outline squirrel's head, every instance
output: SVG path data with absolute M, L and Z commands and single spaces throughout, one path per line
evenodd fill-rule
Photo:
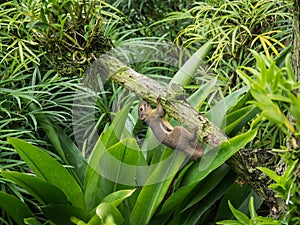
M 148 101 L 143 100 L 139 106 L 138 111 L 139 118 L 141 121 L 145 121 L 147 117 L 151 111 L 152 109 L 150 103 L 146 102 Z

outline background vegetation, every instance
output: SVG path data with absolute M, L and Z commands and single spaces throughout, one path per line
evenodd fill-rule
M 293 2 L 260 0 L 155 1 L 45 0 L 16 0 L 12 1 L 0 1 L 0 78 L 0 190 L 1 224 L 204 224 L 300 224 L 299 167 L 300 83 L 295 76 L 290 59 L 292 36 Z M 217 148 L 207 151 L 202 160 L 187 163 L 183 155 L 157 143 L 151 131 L 138 121 L 137 108 L 139 101 L 135 96 L 113 82 L 100 76 L 86 76 L 88 69 L 97 58 L 108 51 L 130 63 L 130 67 L 159 81 L 166 83 L 176 79 L 185 88 L 187 100 L 200 112 L 221 128 L 230 139 Z M 238 168 L 233 163 L 238 153 L 243 162 L 244 168 Z M 166 53 L 175 49 L 175 62 L 170 63 Z M 156 51 L 165 53 L 156 58 L 151 53 Z M 230 163 L 225 162 L 232 156 Z

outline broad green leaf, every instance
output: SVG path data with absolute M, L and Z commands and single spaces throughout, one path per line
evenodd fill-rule
M 71 215 L 70 220 L 72 223 L 72 224 L 81 225 L 86 225 L 88 224 L 84 221 L 73 216 L 72 217 Z M 100 218 L 99 221 L 97 224 L 100 224 L 101 222 Z
M 107 153 L 108 148 L 116 144 L 120 145 L 120 138 L 127 135 L 122 134 L 128 114 L 132 104 L 128 104 L 122 108 L 122 110 L 117 113 L 112 123 L 108 129 L 102 133 L 95 145 L 91 155 L 89 159 L 89 165 L 86 174 L 84 192 L 87 209 L 90 210 L 97 206 L 102 200 L 105 196 L 111 193 L 115 190 L 116 184 L 114 181 L 110 180 L 106 177 L 104 177 L 105 171 L 109 172 L 111 164 L 103 171 L 101 171 L 100 164 L 101 158 L 109 153 Z M 112 151 L 118 151 L 117 147 L 116 149 Z M 136 158 L 136 154 L 134 154 L 134 158 Z M 115 158 L 111 158 L 112 161 Z M 128 159 L 130 160 L 130 156 Z
M 216 217 L 215 216 L 215 221 L 226 220 L 224 219 L 229 219 L 233 216 L 232 215 L 231 211 L 228 205 L 229 200 L 235 205 L 238 210 L 243 212 L 248 214 L 249 210 L 248 203 L 251 196 L 254 196 L 255 204 L 255 205 L 258 209 L 261 206 L 262 202 L 259 197 L 253 190 L 249 185 L 242 185 L 236 182 L 234 182 L 223 197 L 219 205 L 218 211 Z M 236 194 L 239 193 L 238 195 Z
M 261 111 L 258 107 L 250 105 L 245 107 L 244 107 L 231 113 L 226 116 L 226 122 L 225 133 L 230 136 L 232 136 L 234 135 L 241 130 L 241 128 L 253 119 Z
M 257 105 L 262 109 L 260 110 L 264 110 L 267 107 L 271 105 L 272 105 L 272 103 L 271 99 L 267 98 L 267 95 L 262 92 L 256 91 L 255 89 L 251 89 L 251 94 L 254 98 L 257 101 L 250 101 L 248 102 L 253 103 Z
M 266 78 L 267 74 L 268 76 L 267 70 L 267 66 L 269 66 L 269 58 L 271 57 L 268 57 L 253 50 L 250 50 L 255 58 L 256 60 L 256 67 L 260 70 L 258 71 L 252 68 L 248 67 L 247 70 L 253 74 L 262 84 L 265 84 L 267 79 Z
M 69 170 L 72 175 L 76 178 L 76 179 L 82 188 L 83 186 L 87 167 L 87 163 L 83 156 L 81 152 L 75 144 L 71 139 L 61 128 L 55 127 L 55 130 L 59 139 L 62 150 L 65 156 L 66 156 L 64 162 L 73 167 L 73 168 Z
M 290 54 L 292 47 L 291 43 L 290 45 L 286 46 L 287 47 L 283 49 L 279 54 L 279 55 L 276 56 L 275 61 L 276 64 L 280 69 L 283 65 L 284 67 L 285 62 L 286 62 L 285 60 L 290 57 L 286 57 Z
M 62 149 L 61 144 L 59 140 L 59 138 L 54 128 L 54 127 L 49 119 L 45 114 L 41 113 L 38 113 L 34 116 L 36 116 L 36 118 L 40 124 L 44 131 L 47 135 L 50 141 L 62 159 L 66 160 L 66 158 Z M 39 109 L 37 105 L 31 102 L 26 99 L 23 99 L 24 102 L 29 105 L 30 110 L 32 111 L 36 111 Z
M 146 163 L 140 164 L 140 162 L 143 162 L 143 157 L 139 148 L 138 144 L 136 143 L 136 139 L 132 138 L 125 138 L 116 144 L 110 147 L 102 156 L 98 164 L 97 172 L 106 178 L 114 182 L 119 184 L 123 184 L 131 186 L 134 186 L 136 182 L 136 179 L 140 179 L 137 176 L 137 169 L 141 166 L 146 166 Z
M 24 220 L 24 219 L 35 216 L 33 214 L 24 202 L 23 202 L 14 196 L 1 191 L 0 194 L 0 207 L 19 225 L 25 225 Z
M 205 154 L 203 156 L 201 160 L 197 166 L 196 162 L 191 168 L 191 169 L 183 181 L 183 184 L 186 185 L 202 180 L 203 176 L 207 176 L 209 173 L 217 168 L 227 161 L 230 157 L 252 140 L 256 135 L 257 130 L 255 129 L 229 139 L 229 140 L 225 141 L 219 146 L 215 148 L 210 150 Z
M 85 208 L 85 204 L 83 194 L 81 189 L 79 185 L 65 168 L 48 154 L 37 147 L 30 144 L 26 142 L 16 138 L 9 138 L 8 140 L 14 147 L 18 153 L 35 174 L 39 178 L 52 184 L 57 187 L 62 191 L 63 191 L 67 198 L 72 204 L 75 207 L 81 208 Z
M 199 110 L 203 104 L 205 100 L 210 93 L 213 89 L 217 81 L 217 78 L 213 79 L 204 85 L 200 87 L 197 91 L 190 96 L 187 101 L 191 104 L 192 107 L 196 108 L 196 110 Z
M 89 159 L 89 165 L 86 172 L 84 193 L 87 210 L 91 210 L 97 206 L 102 200 L 105 196 L 111 193 L 113 189 L 115 184 L 111 181 L 105 178 L 99 173 L 99 169 L 98 168 L 100 160 L 102 156 L 105 152 L 106 150 L 104 145 L 103 144 L 101 139 L 99 138 L 95 146 Z
M 161 145 L 157 139 L 155 137 L 151 129 L 151 128 L 148 127 L 147 132 L 142 145 L 141 148 L 141 150 L 145 156 L 145 158 L 149 161 L 148 164 L 151 165 L 155 165 L 161 161 L 162 159 L 162 151 L 166 151 L 167 148 L 166 147 Z M 145 178 L 149 177 L 148 176 L 148 174 L 144 174 Z
M 131 165 L 138 165 L 141 156 L 140 153 L 140 149 L 137 143 L 135 138 L 126 138 L 121 140 L 116 144 L 107 149 L 107 152 L 116 159 L 126 164 Z
M 95 215 L 91 218 L 87 224 L 88 225 L 97 225 L 101 224 L 101 220 L 97 214 Z
M 244 225 L 249 225 L 250 220 L 249 219 L 245 214 L 235 209 L 230 202 L 230 200 L 228 203 L 231 210 L 233 214 L 240 223 Z
M 229 166 L 228 166 L 225 164 L 215 170 L 211 173 L 203 180 L 203 184 L 200 183 L 201 189 L 202 190 L 197 193 L 196 193 L 185 207 L 183 210 L 183 211 L 188 210 L 188 209 L 196 204 L 213 190 L 222 180 L 228 174 L 230 170 Z
M 131 103 L 125 105 L 116 115 L 112 123 L 108 129 L 103 133 L 101 135 L 101 137 L 100 137 L 103 144 L 106 148 L 108 148 L 113 145 L 117 143 L 118 143 L 118 141 L 122 139 L 122 135 L 126 135 L 126 130 L 125 123 L 129 112 L 131 108 Z
M 171 195 L 163 205 L 161 211 L 160 209 L 159 215 L 162 216 L 168 214 L 182 202 L 183 202 L 186 197 L 190 193 L 197 187 L 198 183 L 196 182 L 193 183 L 189 185 L 185 186 L 184 186 L 178 189 L 175 193 Z
M 17 172 L 13 172 L 3 171 L 2 174 L 3 177 L 12 181 L 23 188 L 32 195 L 32 196 L 43 204 L 60 203 L 66 203 L 68 202 L 66 197 L 62 191 L 55 186 L 40 179 L 32 175 Z
M 284 96 L 280 94 L 268 94 L 267 97 L 268 97 L 272 100 L 284 102 L 289 103 L 291 103 L 291 99 L 288 97 Z
M 132 195 L 135 190 L 136 189 L 131 189 L 133 190 L 120 190 L 110 194 L 111 195 L 106 196 L 103 200 L 103 202 L 106 202 L 111 204 L 115 207 L 116 207 L 124 200 Z
M 161 203 L 165 196 L 171 184 L 174 177 L 184 162 L 185 156 L 182 152 L 174 152 L 170 157 L 160 162 L 157 167 L 152 174 L 148 179 L 146 185 L 142 189 L 138 197 L 135 205 L 132 211 L 130 221 L 131 224 L 137 224 L 141 225 L 148 224 L 158 207 Z
M 226 126 L 224 130 L 225 134 L 231 137 L 235 136 L 245 124 L 247 124 L 261 111 L 258 107 L 252 106 L 248 104 L 250 100 L 254 100 L 249 90 L 243 95 L 243 96 L 239 98 L 235 104 L 226 112 Z
M 66 134 L 63 130 L 56 126 L 51 121 L 45 114 L 41 113 L 37 113 L 35 116 L 41 126 L 48 137 L 51 143 L 57 152 L 64 161 L 67 164 L 74 167 L 72 170 L 70 170 L 81 186 L 83 186 L 84 178 L 86 172 L 86 168 L 87 164 L 81 153 L 71 139 Z M 32 111 L 35 111 L 39 108 L 35 104 L 31 102 L 29 106 Z M 25 99 L 24 101 L 29 104 L 29 101 Z
M 207 181 L 209 184 L 209 180 L 205 179 L 201 182 L 198 185 L 186 198 L 179 206 L 178 210 L 175 206 L 176 212 L 173 218 L 171 223 L 168 223 L 168 225 L 186 225 L 197 224 L 202 217 L 224 194 L 235 180 L 235 175 L 232 171 L 224 177 L 224 178 L 220 180 L 219 185 L 215 186 L 210 192 L 211 193 L 206 193 L 204 197 L 196 204 L 191 207 L 185 207 L 185 211 L 179 210 L 185 205 L 190 201 L 194 199 L 194 196 L 202 192 L 202 187 Z M 218 179 L 217 177 L 214 179 Z
M 65 203 L 59 204 L 54 203 L 41 207 L 41 208 L 43 212 L 47 217 L 48 218 L 57 225 L 75 225 L 71 222 L 71 218 L 74 217 L 78 218 L 83 221 L 87 222 L 89 219 L 89 214 L 86 210 L 71 206 L 69 203 Z
M 96 171 L 92 168 L 88 167 L 87 173 L 88 173 L 87 177 L 85 181 L 85 191 L 84 193 L 86 205 L 87 210 L 91 210 L 95 208 L 101 202 L 104 197 L 111 193 L 114 189 L 115 183 L 103 177 Z
M 289 53 L 285 59 L 285 67 L 287 74 L 288 78 L 287 76 L 288 81 L 293 82 L 295 82 L 296 81 L 294 72 L 293 67 L 291 63 L 290 55 Z
M 226 124 L 223 123 L 226 122 L 225 119 L 225 115 L 228 109 L 234 105 L 237 101 L 240 96 L 248 90 L 247 86 L 246 88 L 242 88 L 234 92 L 233 92 L 217 103 L 212 109 L 208 111 L 205 115 L 209 120 L 219 127 L 223 127 L 221 126 Z
M 102 138 L 99 138 L 94 147 L 88 161 L 89 166 L 95 169 L 96 170 L 99 164 L 99 161 L 104 153 L 105 153 L 106 149 L 106 148 L 103 143 L 101 139 Z
M 170 82 L 171 83 L 177 83 L 183 86 L 189 84 L 190 81 L 196 72 L 199 67 L 203 62 L 205 58 L 209 52 L 212 46 L 211 45 L 211 41 L 209 41 L 203 45 L 197 52 L 192 55 L 189 59 L 180 69 L 174 76 Z
M 243 71 L 240 69 L 240 68 L 244 68 L 245 67 L 242 67 L 238 68 L 236 71 L 237 73 L 243 80 L 247 85 L 249 88 L 251 84 L 252 82 L 254 80 Z
M 296 122 L 297 120 L 299 124 L 300 122 L 300 93 L 297 93 L 297 96 L 294 96 L 294 94 L 289 94 L 289 96 L 292 101 L 292 102 L 290 110 L 292 114 L 296 119 Z
M 283 223 L 279 220 L 278 220 L 271 218 L 259 216 L 257 216 L 257 217 L 251 220 L 251 225 L 253 224 L 256 225 L 256 224 L 261 225 L 282 225 Z
M 205 154 L 203 156 L 200 162 L 194 163 L 182 181 L 182 187 L 177 190 L 174 194 L 170 196 L 164 204 L 159 214 L 165 214 L 169 213 L 172 208 L 176 205 L 183 201 L 186 196 L 196 187 L 198 183 L 214 170 L 220 166 L 224 163 L 234 154 L 241 148 L 244 146 L 254 138 L 256 134 L 256 130 L 253 130 L 230 139 L 224 142 L 218 147 L 214 149 L 210 150 Z
M 124 221 L 124 219 L 122 215 L 118 209 L 116 207 L 109 203 L 105 202 L 102 202 L 96 209 L 96 213 L 100 218 L 104 224 L 106 224 L 107 218 L 108 220 L 111 215 L 116 224 L 122 224 Z
M 286 117 L 280 110 L 279 106 L 275 104 L 272 104 L 270 107 L 266 108 L 264 108 L 262 112 L 262 116 L 263 116 L 269 120 L 275 123 L 279 126 L 281 126 L 286 121 L 288 121 Z
M 286 185 L 287 184 L 294 178 L 292 178 L 293 176 L 293 174 L 296 168 L 298 163 L 298 159 L 296 160 L 295 160 L 291 163 L 290 163 L 288 167 L 282 176 L 283 183 L 284 181 Z

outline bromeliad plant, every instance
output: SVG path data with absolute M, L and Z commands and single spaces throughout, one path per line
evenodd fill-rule
M 300 86 L 300 82 L 296 80 L 292 67 L 290 63 L 290 58 L 286 56 L 285 66 L 281 68 L 277 66 L 275 60 L 253 51 L 253 54 L 257 63 L 257 70 L 249 67 L 242 67 L 236 71 L 250 88 L 250 91 L 255 100 L 251 102 L 259 107 L 262 111 L 261 117 L 264 117 L 273 122 L 287 135 L 291 138 L 296 138 L 299 136 L 300 126 L 300 95 L 298 90 Z M 249 72 L 253 76 L 249 76 L 245 71 Z M 291 119 L 290 115 L 295 119 Z
M 181 153 L 177 153 L 170 157 L 171 150 L 167 149 L 161 154 L 156 153 L 156 157 L 152 156 L 152 163 L 148 164 L 137 144 L 136 140 L 128 136 L 128 132 L 124 127 L 130 107 L 128 104 L 117 115 L 112 124 L 100 137 L 87 164 L 77 149 L 73 146 L 66 150 L 70 140 L 62 134 L 62 142 L 66 142 L 65 152 L 69 152 L 69 160 L 75 162 L 77 166 L 66 168 L 41 149 L 17 138 L 8 138 L 10 142 L 35 175 L 31 174 L 9 171 L 1 171 L 2 177 L 15 183 L 24 189 L 36 199 L 38 208 L 40 208 L 45 217 L 56 224 L 148 224 L 152 221 L 160 221 L 160 224 L 167 224 L 171 221 L 175 222 L 184 215 L 188 215 L 197 208 L 201 201 L 210 206 L 212 199 L 204 199 L 212 190 L 221 188 L 219 193 L 224 193 L 222 182 L 227 188 L 231 183 L 226 180 L 219 180 L 227 175 L 229 171 L 226 166 L 220 167 L 230 156 L 254 137 L 255 132 L 251 131 L 236 137 L 224 143 L 218 148 L 211 151 L 208 155 L 215 156 L 213 161 L 199 162 L 187 165 L 178 175 L 175 183 L 174 178 L 183 164 L 185 156 Z M 0 206 L 19 224 L 40 224 L 37 217 L 24 202 L 9 194 L 0 191 Z M 194 216 L 199 217 L 206 210 L 199 210 Z M 188 224 L 196 217 L 184 218 L 188 219 L 183 224 Z M 15 212 L 15 208 L 20 208 L 19 214 Z M 209 180 L 209 185 L 205 185 L 205 179 Z M 199 172 L 199 166 L 204 168 Z M 139 188 L 139 183 L 145 185 Z M 174 213 L 174 218 L 168 217 Z M 151 143 L 147 140 L 144 145 Z M 71 153 L 71 149 L 77 151 Z M 171 189 L 173 194 L 168 193 Z M 218 176 L 217 180 L 212 178 Z M 194 196 L 195 191 L 199 193 Z M 134 180 L 137 184 L 133 185 Z M 120 135 L 124 137 L 119 139 Z
M 41 65 L 45 70 L 49 70 L 49 64 L 63 75 L 71 76 L 83 74 L 84 69 L 100 54 L 110 49 L 112 45 L 109 39 L 103 35 L 103 26 L 107 20 L 118 20 L 119 18 L 116 14 L 118 10 L 103 1 L 87 1 L 75 0 L 61 1 L 57 0 L 49 1 L 42 0 L 34 1 L 17 0 L 15 1 L 8 1 L 0 5 L 2 12 L 0 15 L 1 28 L 3 32 L 0 38 L 1 42 L 1 63 L 8 67 L 12 64 L 11 60 L 15 60 L 19 63 L 24 63 L 24 61 L 30 61 L 37 65 Z
M 207 176 L 210 180 L 218 174 L 218 178 L 226 176 L 229 172 L 227 167 L 221 167 L 211 174 L 209 173 L 218 167 L 244 144 L 253 138 L 254 132 L 247 133 L 222 144 L 221 148 L 210 154 L 218 153 L 213 162 L 208 163 L 199 174 L 199 164 L 189 165 L 179 175 L 180 179 L 176 182 L 177 188 L 167 201 L 164 200 L 176 174 L 182 165 L 185 156 L 176 154 L 168 160 L 161 161 L 171 153 L 167 148 L 162 156 L 157 148 L 155 156 L 151 155 L 152 165 L 147 163 L 135 139 L 130 137 L 128 132 L 124 127 L 130 107 L 128 104 L 117 114 L 112 124 L 100 137 L 87 164 L 76 147 L 62 131 L 58 131 L 57 135 L 61 140 L 55 144 L 57 149 L 59 145 L 63 151 L 62 159 L 72 167 L 68 169 L 64 167 L 44 151 L 30 144 L 15 138 L 10 138 L 9 141 L 27 164 L 35 176 L 30 174 L 8 171 L 2 171 L 3 178 L 11 181 L 22 187 L 38 201 L 37 205 L 48 219 L 57 224 L 94 224 L 105 223 L 128 224 L 148 224 L 157 211 L 161 212 L 157 215 L 161 222 L 166 219 L 164 215 L 174 212 L 181 208 L 177 213 L 179 217 L 182 213 L 191 213 L 184 208 L 193 208 L 221 181 L 211 181 L 209 186 L 205 187 L 203 179 Z M 1 207 L 19 224 L 39 224 L 36 217 L 22 201 L 11 195 L 1 192 Z M 202 194 L 189 205 L 181 204 L 180 199 L 193 198 L 192 191 L 199 189 L 201 184 Z M 130 179 L 146 186 L 133 192 L 138 186 L 131 184 Z M 16 206 L 22 210 L 18 215 L 15 211 Z M 134 170 L 128 170 L 127 164 L 133 166 Z M 130 181 L 126 185 L 122 185 L 124 179 Z M 144 145 L 151 143 L 149 138 Z M 120 203 L 129 196 L 125 203 Z M 138 169 L 142 167 L 151 169 Z M 120 136 L 125 137 L 120 140 Z

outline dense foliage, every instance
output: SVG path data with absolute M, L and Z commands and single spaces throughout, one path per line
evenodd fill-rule
M 162 1 L 42 0 L 11 0 L 0 3 L 0 78 L 0 190 L 1 224 L 140 224 L 300 224 L 299 168 L 300 84 L 294 74 L 290 60 L 293 2 L 285 1 L 251 0 Z M 184 155 L 158 143 L 151 130 L 140 123 L 137 113 L 138 100 L 124 88 L 98 74 L 88 74 L 88 69 L 99 56 L 108 52 L 124 60 L 134 69 L 162 83 L 175 82 L 184 87 L 187 101 L 223 131 L 230 139 L 212 150 L 207 146 L 203 158 L 195 162 L 187 162 Z M 242 148 L 249 175 L 260 174 L 250 185 L 244 183 L 245 177 L 239 177 L 225 162 Z M 252 183 L 266 182 L 272 195 L 269 202 Z M 264 164 L 260 164 L 260 155 L 267 156 Z

